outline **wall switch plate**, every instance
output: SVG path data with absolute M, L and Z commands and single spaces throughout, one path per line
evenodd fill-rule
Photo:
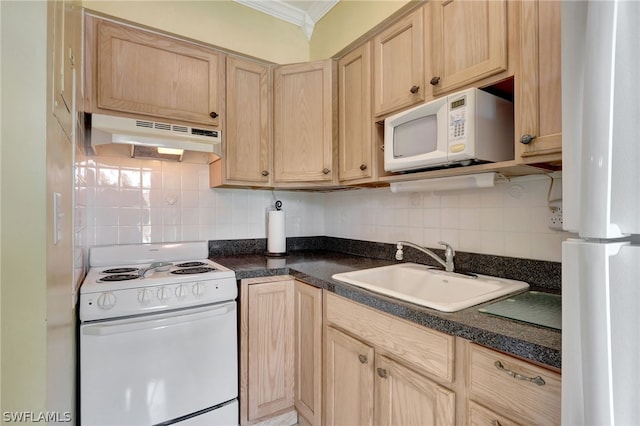
M 563 222 L 562 215 L 562 200 L 554 200 L 549 203 L 550 213 L 548 226 L 551 230 L 562 231 Z
M 62 209 L 62 194 L 54 191 L 53 196 L 53 244 L 56 245 L 61 241 L 62 237 L 62 219 L 64 216 Z

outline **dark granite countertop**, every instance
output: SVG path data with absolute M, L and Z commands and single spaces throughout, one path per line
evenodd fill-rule
M 215 261 L 235 271 L 237 279 L 283 275 L 290 275 L 304 282 L 399 317 L 451 335 L 458 336 L 483 345 L 542 364 L 559 369 L 561 365 L 561 332 L 556 330 L 507 319 L 479 312 L 478 308 L 494 301 L 452 313 L 441 312 L 378 294 L 344 283 L 331 279 L 333 274 L 388 265 L 398 262 L 392 260 L 372 258 L 328 250 L 303 250 L 291 252 L 287 257 L 273 258 L 258 254 L 239 254 L 217 255 L 210 257 Z

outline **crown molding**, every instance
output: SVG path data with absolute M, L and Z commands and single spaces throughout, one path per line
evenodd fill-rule
M 310 39 L 316 22 L 322 18 L 327 12 L 337 4 L 339 0 L 331 0 L 313 1 L 307 11 L 303 10 L 281 0 L 234 0 L 235 2 L 267 14 L 298 26 L 301 28 L 307 38 Z

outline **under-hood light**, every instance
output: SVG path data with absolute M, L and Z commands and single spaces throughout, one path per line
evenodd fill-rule
M 183 149 L 171 148 L 162 147 L 158 147 L 156 151 L 160 154 L 173 155 L 177 155 L 182 156 L 184 152 L 184 150 Z
M 131 158 L 147 158 L 152 159 L 159 160 L 182 161 L 183 155 L 183 150 L 179 149 L 170 149 L 157 147 L 153 147 L 137 145 L 131 145 Z M 173 151 L 173 153 L 164 151 L 169 150 Z

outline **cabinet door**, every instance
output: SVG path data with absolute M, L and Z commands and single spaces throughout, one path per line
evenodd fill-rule
M 335 93 L 334 73 L 335 63 L 329 60 L 281 66 L 275 69 L 274 82 L 274 164 L 276 183 L 318 182 L 332 182 L 334 175 L 335 108 L 333 104 Z
M 470 401 L 468 404 L 468 419 L 467 424 L 470 426 L 518 426 L 520 425 L 480 405 Z
M 97 107 L 102 109 L 163 118 L 169 120 L 180 120 L 214 126 L 219 126 L 222 112 L 224 87 L 224 56 L 219 52 L 203 47 L 151 32 L 106 21 L 99 20 L 97 32 L 97 64 L 95 90 L 97 97 Z
M 81 45 L 82 19 L 82 8 L 80 2 L 73 0 L 58 0 L 49 3 L 53 10 L 53 47 L 52 51 L 53 61 L 53 113 L 69 139 L 72 137 L 72 129 L 75 121 L 73 115 L 75 88 L 74 86 L 80 77 Z
M 344 56 L 338 63 L 339 81 L 339 175 L 340 181 L 368 178 L 372 176 L 373 165 L 373 119 L 371 97 L 372 88 L 371 83 L 371 43 L 368 42 Z
M 421 8 L 397 22 L 374 38 L 374 67 L 375 77 L 374 104 L 375 116 L 383 115 L 398 109 L 415 104 L 425 99 L 424 74 L 424 57 L 425 53 L 423 8 Z
M 431 381 L 410 369 L 384 356 L 376 355 L 375 393 L 376 397 L 375 412 L 376 425 L 455 425 L 455 393 Z
M 374 352 L 373 348 L 336 330 L 331 327 L 327 327 L 325 337 L 325 367 L 325 421 L 327 425 L 355 425 L 364 426 L 373 424 L 373 396 Z
M 439 0 L 432 5 L 432 69 L 429 78 L 435 95 L 454 89 L 500 72 L 507 69 L 507 0 Z
M 299 415 L 303 416 L 311 425 L 321 426 L 322 352 L 322 290 L 318 288 L 296 281 L 294 289 L 295 345 L 295 405 Z
M 268 186 L 271 181 L 271 132 L 270 69 L 267 65 L 230 56 L 227 60 L 227 108 L 226 133 L 223 159 L 226 183 L 235 183 L 256 186 Z
M 520 34 L 521 53 L 519 73 L 516 83 L 516 127 L 521 143 L 517 144 L 520 148 L 521 156 L 526 157 L 560 152 L 562 143 L 561 130 L 561 57 L 560 16 L 561 2 L 553 1 L 523 1 L 521 7 L 521 16 L 522 28 Z
M 247 350 L 248 354 L 248 420 L 251 421 L 294 406 L 294 361 L 293 309 L 294 303 L 293 280 L 287 280 L 254 284 L 248 286 L 248 346 Z

